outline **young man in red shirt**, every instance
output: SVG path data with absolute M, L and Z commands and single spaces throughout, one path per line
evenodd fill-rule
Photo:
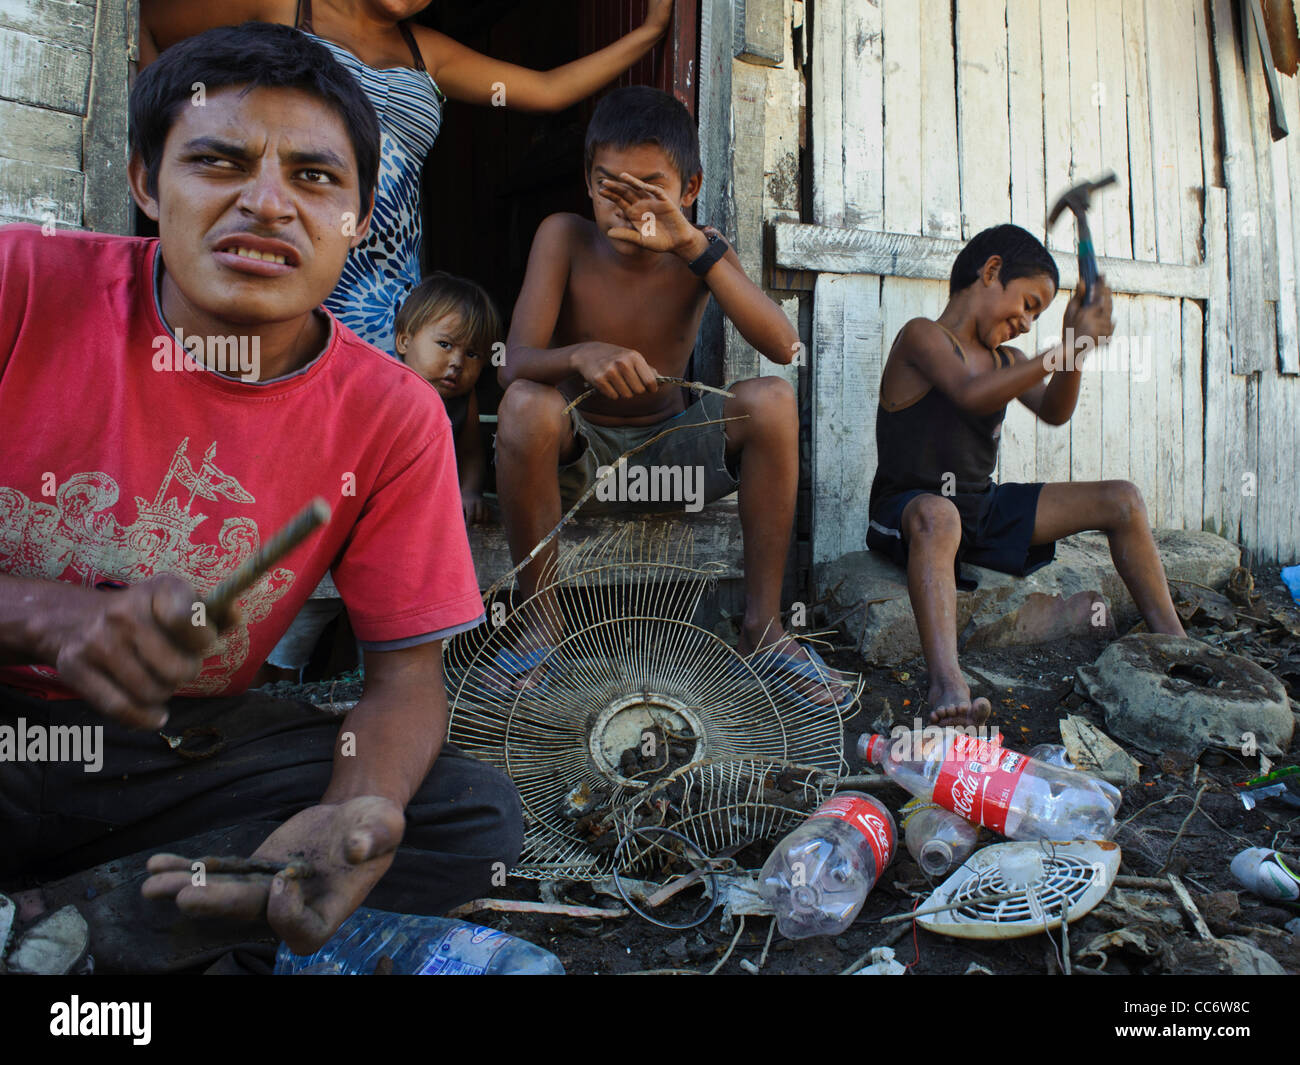
M 290 28 L 254 25 L 214 30 L 175 46 L 142 73 L 132 92 L 130 182 L 137 204 L 159 224 L 159 241 L 18 227 L 0 230 L 0 666 L 0 738 L 51 735 L 58 726 L 81 729 L 99 764 L 51 761 L 47 744 L 12 752 L 0 775 L 0 876 L 8 888 L 42 882 L 46 907 L 79 898 L 100 968 L 177 968 L 213 959 L 252 933 L 207 934 L 198 918 L 266 919 L 262 939 L 314 951 L 359 904 L 435 914 L 486 889 L 517 857 L 522 831 L 517 794 L 505 776 L 466 757 L 439 757 L 448 717 L 441 656 L 442 639 L 480 622 L 483 612 L 463 525 L 450 427 L 438 396 L 410 369 L 362 342 L 320 308 L 365 230 L 378 171 L 379 129 L 371 103 L 325 49 Z M 365 693 L 341 724 L 301 704 L 241 694 L 322 575 L 331 568 L 365 652 Z M 194 605 L 316 495 L 331 503 L 332 519 L 244 593 L 230 619 L 203 618 Z M 192 858 L 247 853 L 277 862 L 305 856 L 313 877 L 194 875 Z M 86 903 L 84 869 L 119 858 L 114 890 Z M 180 915 L 140 898 L 174 900 Z

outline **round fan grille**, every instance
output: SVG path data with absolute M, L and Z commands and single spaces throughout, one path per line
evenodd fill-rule
M 827 686 L 826 706 L 774 681 L 770 656 L 743 658 L 723 640 L 691 620 L 719 567 L 693 565 L 690 530 L 677 525 L 626 523 L 613 532 L 570 548 L 547 583 L 563 616 L 563 638 L 529 660 L 530 677 L 523 685 L 508 672 L 525 641 L 526 619 L 518 609 L 452 641 L 446 656 L 452 711 L 449 739 L 462 749 L 507 771 L 518 788 L 525 812 L 525 847 L 517 876 L 595 878 L 608 874 L 617 841 L 612 813 L 667 776 L 705 762 L 712 768 L 688 782 L 689 804 L 674 797 L 661 804 L 660 823 L 669 825 L 708 814 L 715 791 L 719 802 L 736 801 L 739 776 L 712 767 L 752 759 L 799 765 L 837 775 L 844 770 L 842 717 Z

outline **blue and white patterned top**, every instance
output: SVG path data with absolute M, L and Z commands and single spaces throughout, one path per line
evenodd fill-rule
M 427 71 L 401 67 L 380 69 L 370 67 L 341 46 L 311 33 L 307 34 L 326 47 L 358 81 L 378 113 L 381 132 L 381 161 L 375 192 L 374 214 L 365 240 L 349 254 L 340 281 L 324 305 L 361 338 L 391 355 L 395 352 L 394 323 L 397 311 L 421 276 L 422 230 L 420 208 L 420 179 L 423 164 L 436 139 L 441 123 L 441 93 Z

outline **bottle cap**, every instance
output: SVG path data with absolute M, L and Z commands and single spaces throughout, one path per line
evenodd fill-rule
M 859 753 L 863 760 L 871 764 L 880 764 L 883 758 L 886 742 L 884 737 L 879 734 L 872 734 L 871 736 L 861 738 L 859 742 Z

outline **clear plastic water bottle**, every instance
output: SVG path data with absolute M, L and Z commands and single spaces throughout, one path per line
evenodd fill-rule
M 1268 848 L 1255 847 L 1243 850 L 1235 856 L 1230 864 L 1230 871 L 1242 886 L 1260 898 L 1294 902 L 1300 900 L 1300 863 L 1290 862 L 1281 854 Z
M 881 766 L 884 772 L 908 791 L 1014 840 L 1098 840 L 1108 838 L 1116 829 L 1111 799 L 1095 779 L 1080 772 L 1040 763 L 1006 748 L 980 740 L 955 729 L 934 727 L 888 737 L 877 735 L 860 737 L 857 753 L 865 760 Z
M 796 939 L 841 933 L 854 921 L 873 885 L 889 863 L 895 850 L 897 835 L 892 815 L 879 801 L 859 792 L 841 792 L 817 808 L 804 823 L 779 842 L 765 863 L 759 877 L 761 894 L 774 909 L 779 930 L 787 938 Z
M 1034 746 L 1025 752 L 1028 757 L 1048 765 L 1053 765 L 1077 772 L 1081 772 L 1070 757 L 1067 749 L 1064 745 L 1044 743 Z M 1116 816 L 1123 801 L 1122 790 L 1109 782 L 1094 777 L 1099 788 L 1108 796 L 1112 804 L 1112 814 Z
M 900 812 L 906 846 L 923 871 L 933 879 L 945 876 L 964 861 L 973 851 L 977 841 L 978 829 L 974 824 L 934 803 L 915 798 L 905 805 Z
M 277 953 L 274 974 L 351 975 L 373 974 L 382 957 L 391 958 L 393 975 L 564 975 L 564 970 L 558 959 L 546 950 L 503 932 L 444 917 L 399 914 L 360 907 L 348 918 L 329 941 L 313 955 L 295 956 L 283 942 Z

